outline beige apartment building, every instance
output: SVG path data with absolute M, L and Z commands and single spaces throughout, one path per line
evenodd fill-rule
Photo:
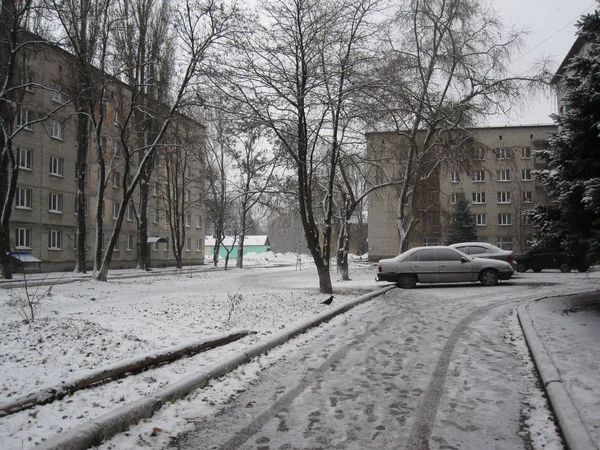
M 533 228 L 525 213 L 536 204 L 544 204 L 549 201 L 540 182 L 535 179 L 534 171 L 545 167 L 544 161 L 536 154 L 536 150 L 547 148 L 547 140 L 550 133 L 556 132 L 556 127 L 551 125 L 475 128 L 468 130 L 472 137 L 465 145 L 464 158 L 458 150 L 451 159 L 442 158 L 443 148 L 430 157 L 429 167 L 435 167 L 415 194 L 416 211 L 410 211 L 418 221 L 409 236 L 409 247 L 445 244 L 455 202 L 462 196 L 469 200 L 472 214 L 475 220 L 479 241 L 491 243 L 501 248 L 520 254 L 530 248 Z M 393 186 L 373 193 L 368 199 L 368 233 L 369 259 L 374 261 L 397 255 L 401 249 L 396 220 L 398 205 L 398 188 Z M 401 173 L 402 165 L 393 155 L 402 152 L 402 138 L 394 131 L 367 134 L 367 149 L 372 158 L 375 154 L 384 161 L 388 175 Z
M 49 119 L 29 125 L 17 135 L 13 143 L 19 169 L 18 183 L 11 220 L 11 250 L 18 264 L 22 261 L 39 262 L 34 266 L 43 271 L 73 270 L 75 263 L 76 197 L 75 165 L 76 161 L 76 128 L 77 118 L 73 104 L 68 104 L 55 112 Z M 28 88 L 20 105 L 19 124 L 41 117 L 68 101 L 68 93 L 75 76 L 71 54 L 49 45 L 30 54 L 30 71 L 22 77 L 35 85 Z M 107 160 L 107 182 L 103 207 L 103 247 L 107 244 L 114 226 L 121 199 L 124 168 L 117 137 L 120 132 L 123 100 L 129 95 L 128 86 L 115 80 L 109 85 L 103 139 Z M 169 208 L 165 201 L 168 183 L 166 179 L 165 153 L 177 151 L 181 146 L 168 144 L 180 140 L 173 130 L 165 140 L 166 147 L 159 151 L 151 185 L 148 212 L 150 262 L 152 266 L 174 265 L 175 261 L 169 242 L 171 238 L 167 212 Z M 184 264 L 204 264 L 204 208 L 202 202 L 202 158 L 191 158 L 186 167 L 184 193 L 186 206 L 184 219 L 186 235 L 183 257 Z M 110 268 L 135 267 L 137 260 L 137 224 L 134 212 L 138 211 L 139 195 L 134 194 L 129 205 Z M 92 268 L 95 233 L 95 213 L 97 202 L 97 165 L 95 148 L 92 144 L 88 155 L 86 193 L 87 251 L 88 269 Z M 194 135 L 196 148 L 201 147 L 205 131 L 203 125 L 180 116 L 176 121 L 185 124 L 186 135 Z

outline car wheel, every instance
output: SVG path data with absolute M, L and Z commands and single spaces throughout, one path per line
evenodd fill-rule
M 411 274 L 403 274 L 398 276 L 398 286 L 404 289 L 407 289 L 414 288 L 417 282 L 417 279 L 415 275 Z
M 559 267 L 560 272 L 565 273 L 567 273 L 571 271 L 571 269 L 567 263 L 562 263 Z
M 491 269 L 487 269 L 483 271 L 482 271 L 480 275 L 480 282 L 485 286 L 494 286 L 498 284 L 498 274 L 495 270 Z
M 538 273 L 542 271 L 542 269 L 540 268 L 533 268 L 532 271 Z
M 517 272 L 523 273 L 527 271 L 527 267 L 524 263 L 520 262 L 521 263 L 518 263 L 516 268 Z
M 588 271 L 589 270 L 589 266 L 581 266 L 577 267 L 578 272 L 579 272 L 583 273 Z

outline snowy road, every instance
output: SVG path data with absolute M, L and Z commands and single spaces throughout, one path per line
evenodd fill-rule
M 307 344 L 287 344 L 281 360 L 263 372 L 260 378 L 217 415 L 199 418 L 195 430 L 179 437 L 172 445 L 180 449 L 314 449 L 318 448 L 363 449 L 487 448 L 504 449 L 532 448 L 531 440 L 536 439 L 535 420 L 528 420 L 529 404 L 542 396 L 513 310 L 517 305 L 530 299 L 555 294 L 565 286 L 532 282 L 529 277 L 492 288 L 475 285 L 419 287 L 413 290 L 395 290 L 355 310 L 340 324 Z M 558 437 L 546 436 L 557 448 Z

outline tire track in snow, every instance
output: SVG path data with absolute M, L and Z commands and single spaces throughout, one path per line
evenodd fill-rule
M 407 450 L 423 450 L 429 448 L 429 440 L 433 429 L 438 408 L 443 392 L 444 385 L 452 355 L 458 341 L 465 330 L 475 321 L 481 318 L 493 309 L 521 301 L 525 299 L 513 299 L 503 301 L 477 309 L 461 320 L 452 331 L 442 350 L 441 356 L 438 361 L 435 368 L 430 382 L 421 402 L 418 407 L 416 417 L 408 439 L 404 447 Z

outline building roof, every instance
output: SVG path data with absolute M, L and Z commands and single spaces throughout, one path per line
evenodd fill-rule
M 271 246 L 267 235 L 247 235 L 244 239 L 244 246 Z M 207 236 L 205 239 L 205 246 L 215 246 L 215 238 Z M 223 245 L 232 246 L 234 242 L 233 240 L 233 236 L 226 236 L 223 242 Z M 237 246 L 239 243 L 239 236 L 238 236 L 235 243 Z
M 564 74 L 566 67 L 569 63 L 572 58 L 581 50 L 585 43 L 585 39 L 581 35 L 577 37 L 577 38 L 571 48 L 558 68 L 550 83 L 553 85 L 557 85 Z

